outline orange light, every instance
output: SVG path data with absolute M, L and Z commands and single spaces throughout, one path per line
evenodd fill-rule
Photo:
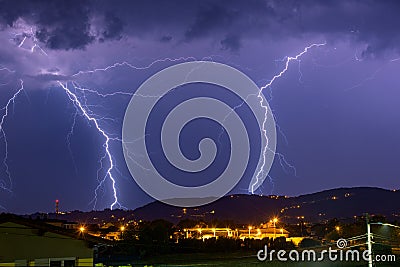
M 79 228 L 80 232 L 84 232 L 85 231 L 85 227 L 82 226 Z

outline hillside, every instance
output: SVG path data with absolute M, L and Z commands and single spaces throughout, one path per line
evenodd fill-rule
M 357 188 L 339 188 L 295 197 L 277 196 L 235 195 L 226 196 L 210 204 L 201 207 L 184 209 L 167 205 L 158 201 L 148 204 L 133 211 L 119 210 L 112 210 L 84 212 L 76 211 L 57 216 L 58 219 L 62 219 L 87 223 L 99 223 L 109 221 L 149 220 L 164 219 L 176 223 L 183 219 L 222 220 L 232 220 L 238 223 L 259 223 L 276 216 L 285 222 L 292 223 L 302 220 L 310 222 L 318 222 L 334 218 L 345 219 L 351 219 L 355 216 L 359 216 L 365 213 L 384 215 L 390 220 L 400 220 L 400 190 L 388 190 L 377 188 L 359 187 Z M 48 218 L 56 218 L 55 214 L 48 214 Z

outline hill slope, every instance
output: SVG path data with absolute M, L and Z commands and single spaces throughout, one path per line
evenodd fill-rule
M 156 201 L 134 210 L 110 210 L 85 212 L 75 211 L 56 216 L 57 218 L 85 223 L 98 223 L 122 220 L 126 221 L 133 220 L 147 220 L 164 219 L 176 223 L 183 219 L 222 220 L 232 220 L 238 223 L 255 223 L 264 222 L 276 216 L 286 223 L 293 223 L 302 220 L 310 222 L 318 222 L 334 218 L 343 219 L 350 219 L 354 216 L 359 216 L 365 213 L 384 215 L 390 220 L 400 220 L 400 190 L 394 191 L 377 188 L 359 187 L 357 188 L 339 188 L 295 197 L 277 196 L 235 195 L 226 196 L 210 204 L 201 207 L 184 209 L 172 206 Z M 48 214 L 48 218 L 55 218 L 55 214 Z M 34 213 L 33 218 L 38 215 Z

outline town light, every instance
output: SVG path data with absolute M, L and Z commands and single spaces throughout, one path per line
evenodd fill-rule
M 276 224 L 278 221 L 278 220 L 275 216 L 272 221 L 273 222 L 274 234 L 274 240 L 276 237 Z

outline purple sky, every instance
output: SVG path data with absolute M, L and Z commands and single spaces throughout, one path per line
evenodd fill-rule
M 103 155 L 103 138 L 76 108 L 56 81 L 74 83 L 102 94 L 121 93 L 106 97 L 89 92 L 78 95 L 86 108 L 95 114 L 102 128 L 112 137 L 120 137 L 124 112 L 132 94 L 144 80 L 167 66 L 196 59 L 212 60 L 233 66 L 245 73 L 261 87 L 284 68 L 285 56 L 294 56 L 313 43 L 327 43 L 323 47 L 313 48 L 298 61 L 291 62 L 288 71 L 264 92 L 279 125 L 277 150 L 287 161 L 287 165 L 277 156 L 270 173 L 272 180 L 266 180 L 257 193 L 264 194 L 298 195 L 337 187 L 358 186 L 373 186 L 394 189 L 400 188 L 400 30 L 400 4 L 396 1 L 161 1 L 1 1 L 0 16 L 0 108 L 6 107 L 8 101 L 20 86 L 20 80 L 24 81 L 24 89 L 9 106 L 9 112 L 0 128 L 0 162 L 4 159 L 8 148 L 7 163 L 11 181 L 8 176 L 6 165 L 0 163 L 0 204 L 6 211 L 20 213 L 54 210 L 54 199 L 60 199 L 61 210 L 87 210 L 108 208 L 113 201 L 109 178 L 98 191 L 98 200 L 95 207 L 92 201 L 98 182 L 96 176 L 100 167 L 99 160 Z M 114 174 L 120 203 L 126 208 L 136 208 L 153 200 L 136 185 L 125 166 L 120 142 L 111 142 L 111 151 L 116 163 Z M 246 193 L 250 177 L 244 177 L 232 193 Z M 5 113 L 6 109 L 0 109 L 0 119 Z M 127 61 L 130 65 L 113 65 Z M 3 132 L 8 144 L 6 148 Z M 104 168 L 98 172 L 104 175 Z M 288 164 L 295 166 L 296 172 Z

